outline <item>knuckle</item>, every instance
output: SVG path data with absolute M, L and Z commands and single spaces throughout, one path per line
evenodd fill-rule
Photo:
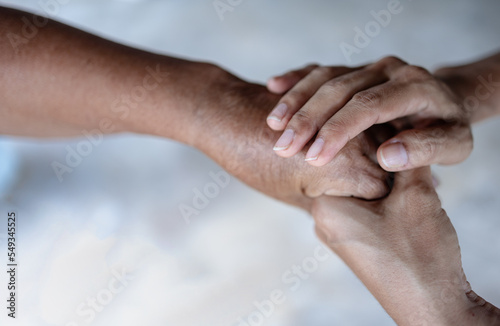
M 424 162 L 430 162 L 436 157 L 438 144 L 437 140 L 438 138 L 434 138 L 421 132 L 418 130 L 410 130 L 407 135 L 412 141 L 415 150 L 410 150 L 410 159 L 413 164 L 420 164 Z
M 399 57 L 393 56 L 387 56 L 379 60 L 379 63 L 383 65 L 383 66 L 387 66 L 405 64 L 405 62 L 401 59 Z
M 354 95 L 352 99 L 356 106 L 362 109 L 371 109 L 377 107 L 380 103 L 382 99 L 382 95 L 378 92 L 369 90 L 370 91 L 363 91 L 358 93 Z
M 317 93 L 317 96 L 321 96 L 323 98 L 333 99 L 334 100 L 340 98 L 345 97 L 345 87 L 342 82 L 332 79 L 323 84 L 319 89 Z
M 401 75 L 407 78 L 422 79 L 433 79 L 432 76 L 428 70 L 422 67 L 413 65 L 406 65 L 402 67 L 401 67 L 399 71 L 400 75 Z
M 318 65 L 320 64 L 315 63 L 311 63 L 307 65 L 302 69 L 308 70 L 312 70 L 320 66 Z
M 307 100 L 307 94 L 304 93 L 304 91 L 296 88 L 293 88 L 289 91 L 288 91 L 283 100 L 285 102 L 289 104 L 292 108 L 296 107 Z
M 427 159 L 431 163 L 435 158 L 437 154 L 437 149 L 438 145 L 436 141 L 429 139 L 423 144 L 421 152 L 422 152 L 423 159 Z
M 291 71 L 286 74 L 287 77 L 291 77 L 293 78 L 300 79 L 302 78 L 311 71 L 320 65 L 313 63 L 311 63 L 301 68 L 294 70 Z
M 345 123 L 341 120 L 337 118 L 335 121 L 330 121 L 332 120 L 327 121 L 321 128 L 317 136 L 323 139 L 336 139 L 336 135 L 340 135 L 344 134 L 344 130 L 346 130 L 346 123 Z M 336 155 L 340 157 L 346 153 L 342 151 Z M 348 134 L 347 137 L 349 137 Z
M 418 76 L 414 75 L 409 78 L 413 79 L 413 86 L 421 89 L 423 93 L 429 94 L 429 98 L 433 98 L 431 102 L 435 103 L 444 101 L 445 104 L 441 104 L 449 107 L 450 109 L 443 110 L 444 114 L 448 112 L 455 114 L 461 111 L 456 108 L 456 103 L 450 102 L 450 98 L 446 96 L 446 92 L 443 92 L 443 88 L 439 81 L 435 78 L 427 71 Z
M 296 79 L 300 79 L 302 76 L 303 75 L 302 70 L 294 70 L 285 74 L 283 77 L 287 78 Z
M 333 70 L 333 67 L 325 66 L 319 66 L 315 68 L 314 67 L 313 73 L 320 75 L 331 75 Z
M 327 93 L 330 97 L 335 98 L 339 97 L 341 98 L 345 97 L 348 92 L 352 87 L 353 81 L 353 77 L 348 75 L 344 75 L 339 78 L 335 78 L 328 81 L 321 86 L 320 91 Z
M 298 111 L 297 111 L 290 122 L 290 125 L 292 129 L 299 133 L 306 132 L 315 132 L 317 129 L 316 118 L 315 120 L 307 110 L 302 109 Z

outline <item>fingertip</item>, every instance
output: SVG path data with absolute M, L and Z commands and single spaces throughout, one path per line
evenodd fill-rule
M 277 118 L 273 116 L 269 116 L 266 120 L 267 125 L 273 130 L 277 131 L 281 131 L 283 130 L 285 125 L 284 124 L 282 120 Z
M 319 162 L 316 160 L 310 160 L 306 159 L 305 161 L 310 165 L 316 167 L 321 167 L 325 165 L 327 163 L 323 162 Z
M 315 158 L 306 158 L 305 160 L 309 165 L 317 167 L 321 167 L 325 165 L 331 161 L 320 160 L 322 161 L 320 161 L 318 157 L 313 157 Z
M 326 156 L 322 154 L 317 157 L 315 157 L 312 159 L 306 160 L 307 163 L 311 165 L 316 167 L 320 167 L 324 166 L 329 163 L 335 158 L 333 157 L 326 157 Z
M 306 154 L 305 159 L 305 161 L 314 166 L 318 166 L 316 164 L 320 154 L 323 149 L 324 145 L 324 141 L 323 139 L 318 137 L 313 143 L 310 147 Z
M 403 171 L 412 168 L 409 163 L 409 157 L 408 152 L 406 148 L 403 143 L 398 140 L 393 139 L 388 141 L 380 146 L 377 152 L 377 159 L 381 167 L 385 170 L 390 172 Z
M 283 130 L 287 124 L 288 122 L 286 118 L 287 114 L 289 110 L 287 104 L 282 102 L 277 105 L 271 112 L 268 116 L 266 120 L 267 123 L 271 129 L 276 130 Z
M 338 143 L 331 140 L 337 138 L 333 137 L 326 137 L 323 135 L 319 135 L 316 141 L 325 139 L 324 143 L 321 145 L 321 149 L 316 151 L 318 156 L 313 160 L 308 161 L 308 163 L 314 166 L 320 167 L 325 165 L 333 161 L 345 145 L 345 143 Z M 314 150 L 313 146 L 316 144 L 312 144 L 310 150 L 310 151 Z M 309 155 L 309 152 L 306 156 Z
M 281 135 L 274 145 L 273 150 L 276 154 L 282 157 L 290 157 L 296 154 L 297 151 L 293 148 L 295 137 L 295 132 L 291 129 L 286 129 Z
M 273 149 L 275 153 L 279 156 L 284 158 L 288 158 L 292 157 L 297 154 L 297 152 L 288 148 L 286 149 L 282 149 L 274 147 Z

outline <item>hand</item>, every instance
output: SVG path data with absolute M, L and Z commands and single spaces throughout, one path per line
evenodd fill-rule
M 264 123 L 266 117 L 272 107 L 277 103 L 278 97 L 266 91 L 265 87 L 244 82 L 222 71 L 222 76 L 213 77 L 211 96 L 200 101 L 198 117 L 194 122 L 193 130 L 199 130 L 200 134 L 194 138 L 199 140 L 192 144 L 207 154 L 229 172 L 253 187 L 275 198 L 309 209 L 311 197 L 316 197 L 324 194 L 342 196 L 353 196 L 372 199 L 384 196 L 388 193 L 388 174 L 377 165 L 376 158 L 377 138 L 386 139 L 386 130 L 379 128 L 362 133 L 347 144 L 334 160 L 322 168 L 313 167 L 304 162 L 305 151 L 290 160 L 285 160 L 273 154 L 270 148 L 280 135 L 270 130 Z
M 430 168 L 426 167 L 414 170 L 396 173 L 394 186 L 389 196 L 381 200 L 368 202 L 358 199 L 322 197 L 315 200 L 312 211 L 316 224 L 317 234 L 332 250 L 338 254 L 362 281 L 396 322 L 400 325 L 474 325 L 479 319 L 500 322 L 500 311 L 472 292 L 463 272 L 457 235 L 433 188 Z
M 373 64 L 357 68 L 309 66 L 300 70 L 271 79 L 268 84 L 269 89 L 276 92 L 288 91 L 282 98 L 280 102 L 267 118 L 268 125 L 275 130 L 285 130 L 273 149 L 282 157 L 291 157 L 301 151 L 316 134 L 315 140 L 306 154 L 306 160 L 313 166 L 323 166 L 334 158 L 349 140 L 373 125 L 388 122 L 401 132 L 386 141 L 379 147 L 377 154 L 379 164 L 388 171 L 399 171 L 432 164 L 451 164 L 460 162 L 469 156 L 472 149 L 472 139 L 469 116 L 462 103 L 462 99 L 443 82 L 436 78 L 423 68 L 409 65 L 397 58 L 387 57 Z

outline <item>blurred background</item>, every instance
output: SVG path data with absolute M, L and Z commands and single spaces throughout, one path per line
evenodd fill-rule
M 63 182 L 59 182 L 51 166 L 53 161 L 64 162 L 68 146 L 74 148 L 81 139 L 42 141 L 1 136 L 0 141 L 0 234 L 1 256 L 5 253 L 6 212 L 14 209 L 18 215 L 19 300 L 17 325 L 177 325 L 268 326 L 395 325 L 364 287 L 336 256 L 318 256 L 319 243 L 314 234 L 312 221 L 305 213 L 259 194 L 233 178 L 188 224 L 180 212 L 181 205 L 191 205 L 197 189 L 201 189 L 211 182 L 210 172 L 219 172 L 220 168 L 197 151 L 168 140 L 134 135 L 115 135 L 105 137 L 73 172 L 65 174 Z M 366 63 L 391 54 L 429 69 L 474 60 L 500 49 L 499 1 L 400 0 L 401 11 L 358 52 L 346 57 L 339 46 L 344 42 L 353 45 L 356 26 L 362 29 L 375 18 L 369 12 L 387 9 L 389 0 L 332 1 L 194 0 L 190 1 L 130 0 L 13 0 L 0 3 L 39 13 L 109 39 L 163 54 L 214 62 L 248 80 L 264 83 L 269 76 L 312 62 L 341 65 Z M 475 150 L 465 163 L 456 166 L 433 168 L 440 182 L 439 193 L 459 235 L 465 271 L 474 290 L 496 305 L 500 305 L 500 150 L 499 119 L 474 126 Z M 0 297 L 6 298 L 7 274 L 1 273 Z M 281 293 L 282 300 L 273 307 L 265 304 L 275 293 Z M 2 307 L 0 322 L 4 326 L 6 312 Z M 295 265 L 306 271 L 298 278 Z M 225 8 L 219 12 L 213 3 Z

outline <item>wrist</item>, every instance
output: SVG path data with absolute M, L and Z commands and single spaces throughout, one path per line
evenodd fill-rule
M 199 88 L 193 96 L 196 109 L 189 128 L 192 129 L 187 143 L 203 152 L 231 174 L 252 187 L 272 197 L 307 210 L 310 204 L 310 199 L 303 194 L 299 175 L 304 158 L 284 159 L 276 155 L 272 150 L 273 146 L 280 134 L 271 130 L 266 123 L 266 117 L 279 100 L 279 96 L 269 93 L 264 86 L 246 82 L 218 67 L 208 66 L 204 82 L 205 88 Z M 295 177 L 289 177 L 295 173 Z
M 150 98 L 147 103 L 143 103 L 145 111 L 136 113 L 128 120 L 131 124 L 128 131 L 154 135 L 179 141 L 200 150 L 233 175 L 254 188 L 276 198 L 306 209 L 306 200 L 301 191 L 299 179 L 289 177 L 297 160 L 285 160 L 275 155 L 271 149 L 279 135 L 268 128 L 265 122 L 267 115 L 280 97 L 270 93 L 262 86 L 245 82 L 217 66 L 205 63 L 191 62 L 169 58 L 164 58 L 166 62 L 160 61 L 159 68 L 163 73 L 161 86 L 150 94 Z
M 470 285 L 465 280 L 465 278 L 456 278 L 453 280 L 445 280 L 433 282 L 430 287 L 424 287 L 416 289 L 406 289 L 404 295 L 398 299 L 395 308 L 392 312 L 388 310 L 390 314 L 399 325 L 418 325 L 420 324 L 450 326 L 461 325 L 500 325 L 500 310 L 483 299 L 470 290 Z
M 470 122 L 475 123 L 483 120 L 488 119 L 500 114 L 500 108 L 498 104 L 500 96 L 500 90 L 498 86 L 498 82 L 493 77 L 493 69 L 488 66 L 484 67 L 473 64 L 463 66 L 442 68 L 435 71 L 434 76 L 440 80 L 457 96 L 459 103 L 463 108 Z
M 489 303 L 479 296 L 473 291 L 469 290 L 466 294 L 469 301 L 470 307 L 466 310 L 464 310 L 463 316 L 463 320 L 467 321 L 467 325 L 500 325 L 500 309 Z

